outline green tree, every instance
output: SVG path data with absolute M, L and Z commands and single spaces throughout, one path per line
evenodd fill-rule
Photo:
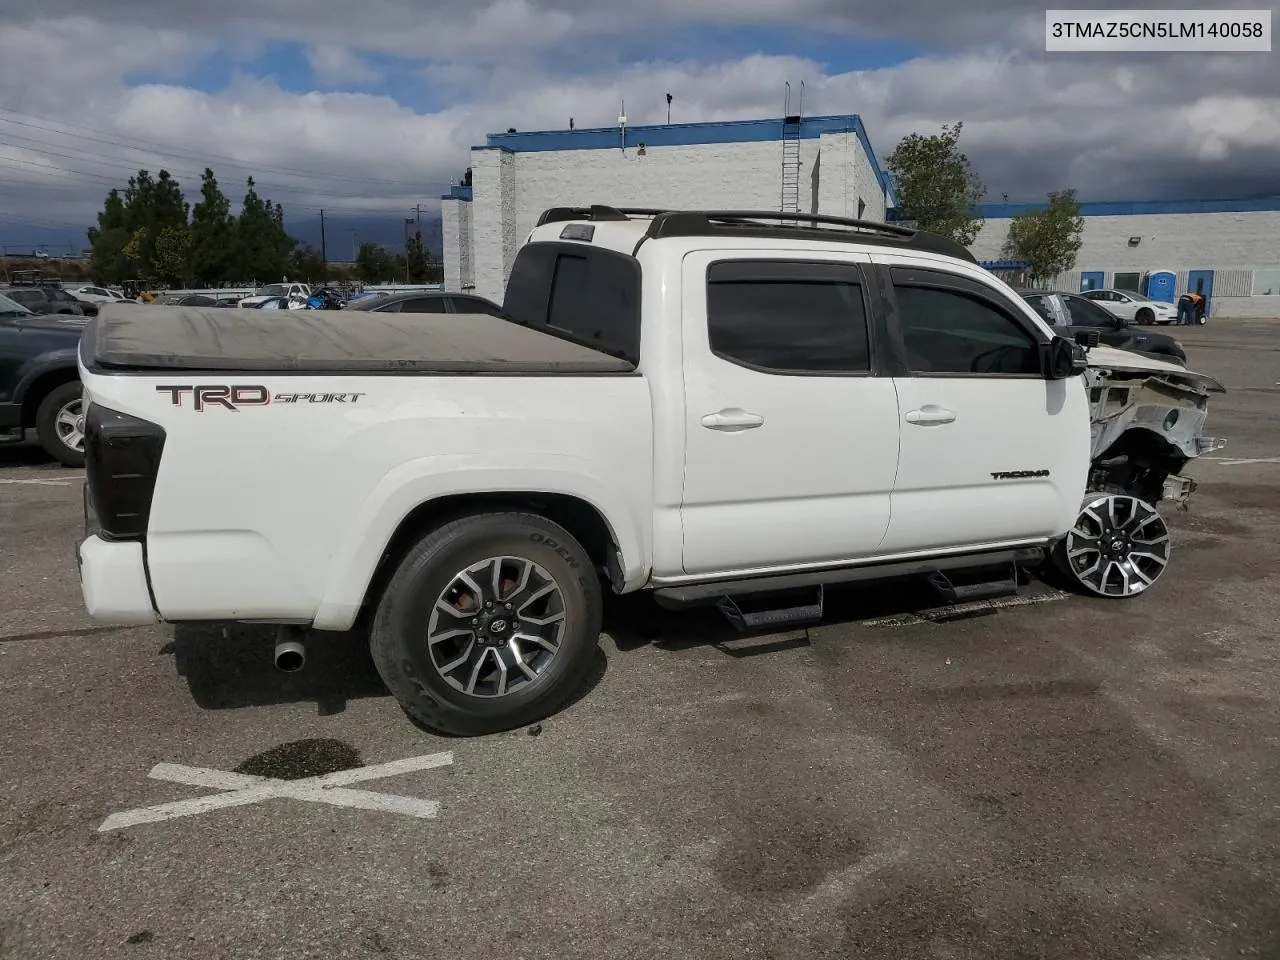
M 943 125 L 941 134 L 927 136 L 915 132 L 902 139 L 885 163 L 893 179 L 899 210 L 906 219 L 915 221 L 921 230 L 949 237 L 966 246 L 973 242 L 984 222 L 974 209 L 987 190 L 971 168 L 968 157 L 957 149 L 963 123 L 958 122 L 951 126 Z
M 94 274 L 105 282 L 116 282 L 134 277 L 151 278 L 156 276 L 156 244 L 167 227 L 186 227 L 189 210 L 178 181 L 163 169 L 155 178 L 146 170 L 140 170 L 128 182 L 123 194 L 116 190 L 110 192 L 98 217 L 98 227 L 88 230 Z
M 385 249 L 375 243 L 364 243 L 360 245 L 355 264 L 357 278 L 366 283 L 377 283 L 397 280 L 404 276 L 403 260 L 394 256 Z
M 103 209 L 97 216 L 97 226 L 88 228 L 87 235 L 90 247 L 90 274 L 101 284 L 115 284 L 131 278 L 134 269 L 123 251 L 130 238 L 130 233 L 127 227 L 125 206 L 118 190 L 113 188 L 108 194 Z
M 310 283 L 321 282 L 325 279 L 326 265 L 319 251 L 307 244 L 302 244 L 294 248 L 289 257 L 287 271 L 290 279 L 304 281 Z
M 157 237 L 154 247 L 154 274 L 168 287 L 186 287 L 191 280 L 190 256 L 192 241 L 192 235 L 189 227 L 184 224 L 172 224 L 162 228 Z
M 205 286 L 211 286 L 234 279 L 235 220 L 230 213 L 230 201 L 221 190 L 212 170 L 206 168 L 202 176 L 201 198 L 192 209 L 190 229 L 190 273 L 195 283 Z
M 1082 242 L 1084 223 L 1074 189 L 1048 193 L 1048 206 L 1038 211 L 1017 216 L 1011 221 L 1002 252 L 1003 257 L 1025 260 L 1030 266 L 1030 278 L 1034 281 L 1049 280 L 1072 269 Z
M 284 278 L 288 269 L 290 255 L 296 243 L 284 229 L 282 207 L 262 198 L 256 191 L 254 181 L 251 176 L 247 181 L 247 189 L 240 214 L 236 221 L 234 257 L 233 262 L 238 280 L 247 281 L 252 280 L 274 282 Z
M 126 219 L 132 238 L 139 243 L 134 259 L 142 276 L 150 278 L 159 276 L 156 264 L 156 244 L 167 226 L 187 226 L 189 209 L 178 182 L 163 168 L 154 179 L 145 168 L 129 180 L 124 196 Z
M 428 255 L 420 230 L 410 239 L 406 249 L 407 271 L 409 282 L 417 284 L 426 283 L 426 277 L 428 270 Z

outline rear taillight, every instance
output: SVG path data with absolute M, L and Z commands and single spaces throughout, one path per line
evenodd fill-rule
M 86 479 L 100 531 L 98 535 L 106 540 L 136 540 L 145 537 L 154 489 L 166 433 L 160 425 L 91 403 L 85 421 L 85 459 Z

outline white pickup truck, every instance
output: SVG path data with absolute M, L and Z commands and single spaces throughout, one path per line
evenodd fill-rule
M 342 631 L 366 623 L 377 668 L 406 711 L 435 730 L 456 735 L 508 729 L 554 712 L 579 685 L 596 649 L 605 594 L 651 590 L 665 607 L 713 603 L 743 630 L 811 623 L 822 617 L 823 588 L 847 582 L 923 576 L 949 602 L 1014 593 L 1022 573 L 1050 559 L 1084 591 L 1107 597 L 1136 596 L 1165 571 L 1171 543 L 1156 503 L 1184 499 L 1193 484 L 1178 475 L 1187 460 L 1218 444 L 1201 436 L 1212 381 L 1174 365 L 1057 338 L 1025 301 L 948 239 L 881 224 L 789 214 L 628 211 L 598 207 L 547 210 L 513 263 L 502 316 L 318 311 L 300 319 L 191 308 L 136 310 L 107 305 L 85 334 L 79 354 L 86 408 L 86 537 L 77 549 L 83 598 L 94 619 L 118 624 L 220 620 L 280 624 L 277 664 L 300 667 L 306 630 Z
M 308 284 L 295 282 L 270 284 L 259 289 L 255 295 L 242 298 L 237 301 L 237 306 L 241 308 L 248 308 L 257 307 L 270 300 L 284 298 L 288 300 L 291 308 L 304 304 L 313 294 Z

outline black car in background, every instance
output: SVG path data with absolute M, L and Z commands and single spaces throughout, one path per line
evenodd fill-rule
M 1129 321 L 1117 317 L 1084 297 L 1068 292 L 1019 289 L 1018 293 L 1050 324 L 1068 339 L 1074 339 L 1075 333 L 1083 331 L 1096 331 L 1102 344 L 1159 359 L 1186 365 L 1187 358 L 1182 344 L 1174 338 L 1162 333 L 1130 325 Z
M 84 465 L 84 419 L 76 349 L 89 319 L 79 314 L 37 314 L 0 292 L 0 442 L 17 442 L 23 439 L 27 430 L 35 429 L 39 441 L 46 451 L 65 465 L 76 467 Z
M 408 291 L 389 294 L 380 293 L 361 298 L 346 306 L 345 310 L 360 311 L 413 313 L 449 313 L 502 315 L 501 307 L 488 299 L 474 295 L 447 293 L 443 291 Z
M 153 301 L 153 305 L 172 306 L 194 306 L 211 307 L 220 305 L 218 301 L 211 297 L 198 294 L 190 294 L 186 295 L 172 295 L 163 297 Z

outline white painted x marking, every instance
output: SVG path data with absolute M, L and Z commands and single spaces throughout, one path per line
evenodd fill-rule
M 223 808 L 257 803 L 276 798 L 287 798 L 346 807 L 401 814 L 424 819 L 435 819 L 440 805 L 435 801 L 344 788 L 350 784 L 453 764 L 453 752 L 445 752 L 296 780 L 284 780 L 168 763 L 157 764 L 149 773 L 149 778 L 230 792 L 135 809 L 111 815 L 98 828 L 100 832 L 199 814 Z

